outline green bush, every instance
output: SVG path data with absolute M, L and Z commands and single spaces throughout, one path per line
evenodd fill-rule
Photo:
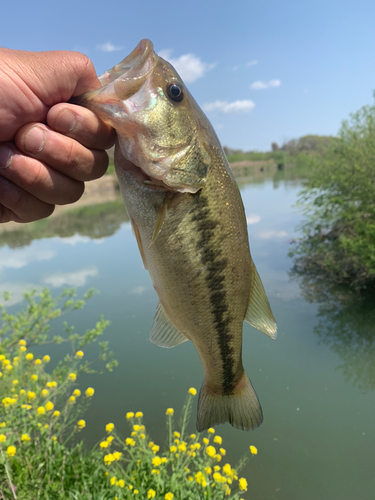
M 302 206 L 307 217 L 301 226 L 303 236 L 289 254 L 295 257 L 295 267 L 299 272 L 320 274 L 337 283 L 346 283 L 358 289 L 374 286 L 375 281 L 375 110 L 375 105 L 363 107 L 342 124 L 338 139 L 322 159 L 315 159 L 315 164 L 299 202 Z
M 0 333 L 0 498 L 24 500 L 35 499 L 73 499 L 80 498 L 96 500 L 119 499 L 142 499 L 184 500 L 188 498 L 227 499 L 238 500 L 242 492 L 247 491 L 247 480 L 237 475 L 247 458 L 243 459 L 235 469 L 228 463 L 222 465 L 226 451 L 222 446 L 222 438 L 211 429 L 204 433 L 187 435 L 187 427 L 196 390 L 190 387 L 178 427 L 174 422 L 174 409 L 166 409 L 167 427 L 167 443 L 164 451 L 150 439 L 142 422 L 143 414 L 139 412 L 129 412 L 125 415 L 131 431 L 126 438 L 121 437 L 111 422 L 106 425 L 106 434 L 91 451 L 85 449 L 82 441 L 75 444 L 78 433 L 87 425 L 82 417 L 95 391 L 89 386 L 83 393 L 74 386 L 80 373 L 94 371 L 93 363 L 104 362 L 107 369 L 112 370 L 116 363 L 108 349 L 107 343 L 101 343 L 98 357 L 94 360 L 85 360 L 84 347 L 97 339 L 109 323 L 102 318 L 94 328 L 80 335 L 65 322 L 65 336 L 54 336 L 55 343 L 71 342 L 72 351 L 49 373 L 47 369 L 50 358 L 49 354 L 38 359 L 30 349 L 31 344 L 45 344 L 49 342 L 50 321 L 68 311 L 82 308 L 85 300 L 76 300 L 74 290 L 67 290 L 55 300 L 46 288 L 40 293 L 34 292 L 25 294 L 26 308 L 16 314 L 11 314 L 1 305 L 2 324 Z M 250 446 L 250 454 L 257 454 L 256 447 Z M 91 290 L 84 298 L 91 298 Z

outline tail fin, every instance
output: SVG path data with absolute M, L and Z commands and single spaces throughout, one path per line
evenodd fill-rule
M 263 413 L 258 398 L 246 373 L 244 371 L 242 377 L 231 395 L 221 395 L 212 393 L 204 382 L 201 388 L 198 401 L 197 430 L 200 432 L 213 426 L 222 423 L 228 422 L 233 426 L 239 429 L 246 430 L 250 430 L 259 426 L 263 420 Z

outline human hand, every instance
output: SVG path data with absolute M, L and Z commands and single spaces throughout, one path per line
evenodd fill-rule
M 82 107 L 67 103 L 70 98 L 100 87 L 93 65 L 87 57 L 77 52 L 58 51 L 37 53 L 4 49 L 0 49 L 0 223 L 11 221 L 28 222 L 50 216 L 56 204 L 61 205 L 76 202 L 84 192 L 84 182 L 101 177 L 108 167 L 108 156 L 104 150 L 112 146 L 115 139 L 115 131 L 103 122 L 92 112 Z

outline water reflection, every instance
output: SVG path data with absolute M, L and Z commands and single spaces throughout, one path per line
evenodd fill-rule
M 309 302 L 318 304 L 318 322 L 313 331 L 320 339 L 322 343 L 330 347 L 341 358 L 341 363 L 338 368 L 342 370 L 345 380 L 350 382 L 356 387 L 365 392 L 375 390 L 375 307 L 375 291 L 370 291 L 361 295 L 345 287 L 334 286 L 314 276 L 305 276 L 293 271 L 289 275 L 298 281 L 303 298 Z

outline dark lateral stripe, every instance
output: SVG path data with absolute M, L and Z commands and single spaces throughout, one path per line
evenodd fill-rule
M 213 315 L 215 328 L 219 347 L 223 370 L 223 390 L 224 394 L 232 394 L 234 386 L 234 366 L 233 349 L 230 344 L 232 338 L 229 328 L 231 321 L 227 299 L 227 295 L 224 287 L 225 279 L 223 272 L 227 266 L 227 259 L 222 257 L 222 253 L 220 248 L 215 248 L 213 243 L 214 237 L 214 231 L 218 224 L 218 222 L 211 218 L 211 215 L 207 199 L 200 191 L 193 197 L 195 202 L 191 220 L 196 223 L 197 230 L 200 235 L 196 247 L 201 256 L 202 264 L 206 266 L 207 272 L 205 277 L 210 294 L 211 311 Z

